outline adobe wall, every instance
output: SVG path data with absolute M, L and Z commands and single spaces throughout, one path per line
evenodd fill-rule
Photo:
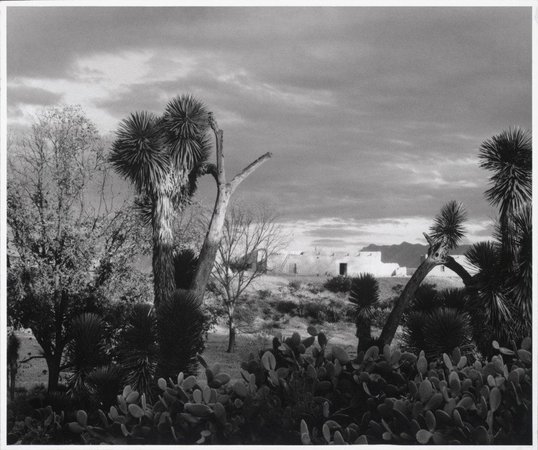
M 381 260 L 381 252 L 361 252 L 353 254 L 344 252 L 337 252 L 330 254 L 325 254 L 310 252 L 304 252 L 300 254 L 277 255 L 269 260 L 268 265 L 268 269 L 276 272 L 303 275 L 336 276 L 340 274 L 341 264 L 346 264 L 347 276 L 355 276 L 361 273 L 370 273 L 377 277 L 405 276 L 405 268 L 401 268 L 397 263 L 383 263 Z

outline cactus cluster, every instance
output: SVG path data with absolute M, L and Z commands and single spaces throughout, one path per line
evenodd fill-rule
M 210 366 L 200 357 L 200 362 L 205 369 L 205 380 L 180 373 L 176 380 L 158 379 L 154 404 L 127 386 L 117 398 L 117 404 L 108 411 L 65 413 L 73 420 L 62 426 L 82 443 L 131 444 L 357 444 L 525 444 L 531 441 L 531 370 L 532 362 L 530 340 L 525 339 L 518 348 L 509 349 L 492 343 L 497 354 L 488 361 L 471 360 L 457 349 L 441 358 L 428 360 L 423 351 L 417 355 L 391 348 L 372 346 L 353 360 L 340 346 L 328 346 L 327 336 L 313 327 L 308 327 L 309 336 L 302 338 L 297 332 L 288 338 L 274 337 L 271 348 L 262 350 L 241 364 L 241 379 L 232 380 L 217 364 Z

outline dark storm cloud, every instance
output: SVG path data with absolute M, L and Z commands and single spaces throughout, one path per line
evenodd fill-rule
M 57 103 L 61 101 L 62 95 L 60 94 L 51 92 L 44 89 L 24 86 L 16 86 L 9 89 L 7 98 L 8 102 L 8 106 L 15 107 L 21 104 L 39 105 L 43 106 Z
M 170 97 L 187 91 L 204 100 L 224 127 L 227 171 L 232 175 L 264 152 L 271 151 L 274 156 L 239 188 L 253 198 L 273 199 L 288 219 L 335 217 L 369 220 L 411 216 L 434 217 L 445 200 L 462 200 L 473 218 L 486 218 L 494 214 L 482 195 L 489 175 L 477 167 L 476 156 L 480 142 L 512 124 L 531 127 L 531 8 L 351 8 L 8 8 L 8 80 L 79 79 L 82 70 L 77 64 L 81 58 L 96 55 L 115 55 L 128 51 L 145 51 L 153 55 L 147 65 L 155 71 L 145 79 L 122 86 L 87 102 L 117 119 L 111 129 L 128 113 L 142 108 L 160 113 Z M 214 187 L 209 181 L 201 186 L 200 193 L 212 199 Z

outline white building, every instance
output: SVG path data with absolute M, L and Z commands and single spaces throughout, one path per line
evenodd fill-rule
M 340 275 L 355 276 L 361 273 L 369 273 L 378 277 L 406 276 L 406 267 L 401 267 L 396 263 L 383 263 L 381 260 L 381 252 L 343 252 L 323 253 L 319 251 L 306 252 L 274 255 L 268 259 L 267 266 L 267 270 L 276 273 L 284 273 L 302 275 L 333 276 Z

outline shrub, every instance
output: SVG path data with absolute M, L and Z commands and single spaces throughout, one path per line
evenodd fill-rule
M 282 314 L 286 314 L 293 315 L 295 314 L 298 308 L 298 304 L 296 302 L 289 300 L 279 300 L 272 303 L 272 304 L 277 311 Z
M 308 283 L 307 287 L 309 292 L 313 294 L 318 294 L 323 291 L 323 287 L 318 283 Z
M 306 302 L 302 301 L 300 304 L 300 309 L 299 313 L 300 317 L 310 319 L 314 323 L 319 324 L 325 322 L 327 318 L 326 311 L 326 307 L 320 302 Z
M 85 382 L 86 378 L 95 367 L 107 364 L 110 358 L 107 352 L 105 340 L 106 336 L 105 325 L 101 318 L 97 315 L 93 313 L 83 313 L 72 320 L 70 335 L 71 339 L 66 347 L 66 365 L 71 371 L 68 381 L 70 391 L 74 394 L 81 394 L 88 391 Z
M 117 347 L 118 358 L 124 374 L 124 384 L 130 385 L 133 389 L 145 394 L 151 398 L 151 385 L 154 377 L 158 359 L 158 350 L 156 334 L 157 325 L 155 311 L 151 304 L 141 304 L 135 305 L 121 334 L 118 349 Z
M 43 430 L 45 425 L 54 423 L 54 429 L 40 434 L 31 443 L 60 444 L 79 439 L 78 443 L 95 444 L 222 444 L 245 445 L 268 444 L 387 444 L 412 445 L 432 443 L 439 444 L 529 445 L 532 441 L 532 360 L 529 338 L 523 341 L 520 349 L 510 350 L 493 343 L 497 354 L 488 361 L 471 362 L 457 350 L 428 361 L 423 351 L 418 355 L 385 346 L 381 351 L 376 345 L 361 353 L 353 364 L 344 349 L 337 346 L 328 349 L 326 336 L 310 326 L 308 337 L 303 338 L 297 333 L 284 339 L 274 337 L 272 347 L 261 351 L 241 364 L 241 379 L 232 382 L 229 375 L 199 359 L 205 370 L 205 380 L 181 374 L 174 378 L 158 380 L 159 400 L 151 402 L 127 385 L 108 411 L 73 411 L 57 418 L 51 411 L 33 420 L 16 422 L 9 432 L 11 443 L 23 443 L 31 430 Z M 62 434 L 54 433 L 57 429 L 65 430 Z
M 440 294 L 440 300 L 443 306 L 457 310 L 462 312 L 467 310 L 468 302 L 468 294 L 464 288 L 452 288 L 443 290 Z
M 373 308 L 372 313 L 371 322 L 373 326 L 382 329 L 386 323 L 392 309 L 392 307 L 388 304 L 384 304 L 382 305 L 377 305 Z
M 457 311 L 456 309 L 442 307 L 434 309 L 430 311 L 414 311 L 408 315 L 404 328 L 403 340 L 409 346 L 417 350 L 423 350 L 429 355 L 438 356 L 444 353 L 450 353 L 454 348 L 458 347 L 469 348 L 472 340 L 472 329 L 470 323 L 470 319 L 467 313 Z
M 269 298 L 272 294 L 271 290 L 267 289 L 263 289 L 265 290 L 258 290 L 258 295 L 261 300 L 265 300 Z
M 174 276 L 176 289 L 189 289 L 193 280 L 198 261 L 198 257 L 192 249 L 186 249 L 176 252 L 173 260 L 174 268 Z
M 323 287 L 331 292 L 336 293 L 346 293 L 350 291 L 351 287 L 351 278 L 344 276 L 340 275 L 335 277 L 331 278 L 324 283 Z
M 300 289 L 302 284 L 301 283 L 299 280 L 292 280 L 289 282 L 289 286 L 290 290 L 295 291 L 299 290 Z
M 421 311 L 425 312 L 430 311 L 442 305 L 440 300 L 438 291 L 435 289 L 435 285 L 427 283 L 422 283 L 418 288 L 415 294 L 415 298 L 411 301 L 407 308 L 407 311 Z
M 181 371 L 191 375 L 197 373 L 198 367 L 195 354 L 203 352 L 204 347 L 203 334 L 206 318 L 201 308 L 200 302 L 197 296 L 187 291 L 176 290 L 173 296 L 158 307 L 156 316 L 157 320 L 157 339 L 159 350 L 157 370 L 158 376 L 163 376 L 167 378 Z

